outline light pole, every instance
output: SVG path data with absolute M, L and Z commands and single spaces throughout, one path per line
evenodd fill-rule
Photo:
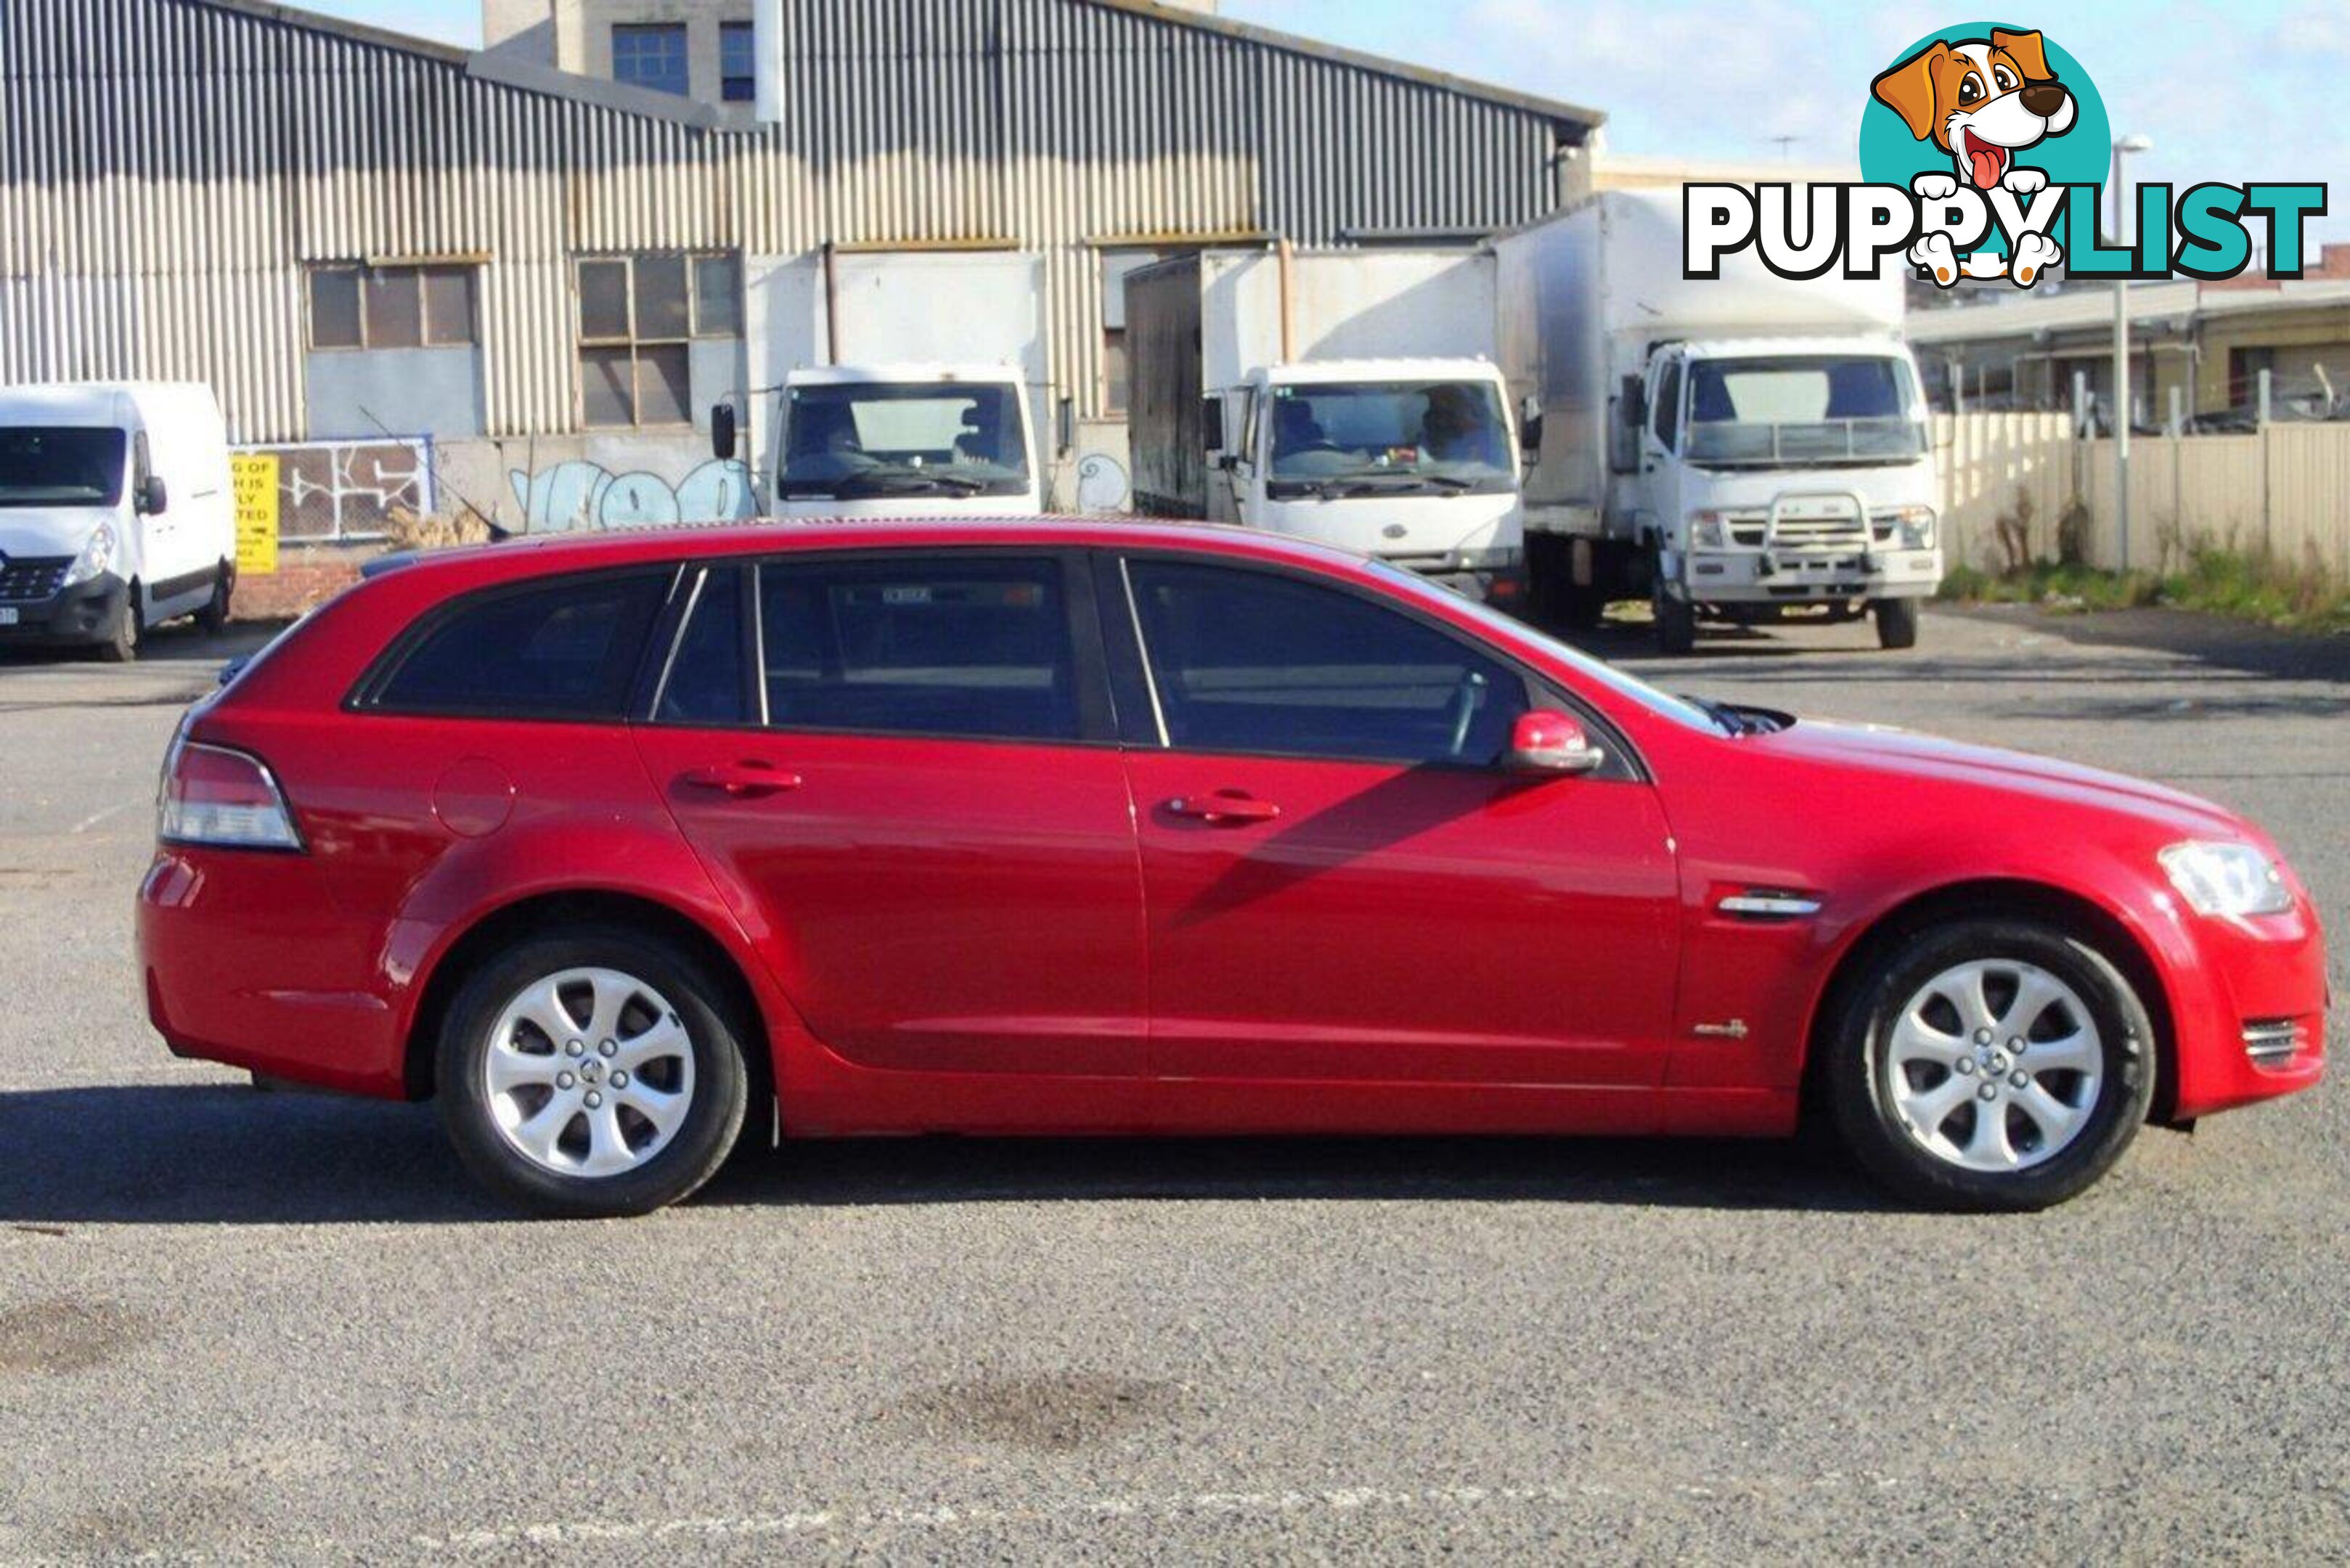
M 2126 574 L 2130 567 L 2130 513 L 2129 462 L 2131 408 L 2130 363 L 2127 281 L 2117 278 L 2115 284 L 2114 361 L 2114 402 L 2116 493 L 2120 569 Z M 2126 250 L 2131 244 L 2130 195 L 2125 163 L 2129 154 L 2151 150 L 2152 139 L 2139 132 L 2121 137 L 2113 143 L 2116 197 L 2116 242 Z

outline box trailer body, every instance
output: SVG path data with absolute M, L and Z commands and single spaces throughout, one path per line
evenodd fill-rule
M 792 518 L 1035 514 L 1045 509 L 1047 455 L 1039 444 L 1050 385 L 1044 313 L 1045 261 L 1030 252 L 816 252 L 799 256 L 752 258 L 747 269 L 751 443 L 756 488 L 771 515 Z
M 198 383 L 88 383 L 0 387 L 0 642 L 95 645 L 117 659 L 133 657 L 146 627 L 193 613 L 215 628 L 226 619 L 236 571 L 234 510 L 224 418 L 211 388 Z
M 1794 607 L 1844 618 L 1875 607 L 1888 646 L 1914 640 L 1916 606 L 1941 579 L 1931 438 L 1916 368 L 1902 337 L 1901 277 L 1787 279 L 1770 274 L 1751 253 L 1726 259 L 1715 279 L 1684 276 L 1679 190 L 1600 192 L 1544 223 L 1496 238 L 1501 358 L 1523 417 L 1529 452 L 1525 488 L 1529 578 L 1538 608 L 1571 622 L 1593 620 L 1610 599 L 1649 597 L 1666 646 L 1685 645 L 1699 616 L 1738 620 L 1771 619 Z
M 1305 252 L 1259 248 L 1203 250 L 1136 271 L 1125 280 L 1130 426 L 1137 509 L 1150 514 L 1233 523 L 1322 540 L 1390 560 L 1483 597 L 1513 598 L 1522 564 L 1518 462 L 1506 389 L 1494 358 L 1495 258 L 1462 248 Z

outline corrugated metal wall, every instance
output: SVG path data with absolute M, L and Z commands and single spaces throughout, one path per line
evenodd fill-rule
M 1559 124 L 1542 113 L 1084 0 L 783 0 L 785 119 L 754 132 L 714 130 L 475 78 L 456 51 L 403 47 L 192 0 L 0 0 L 0 379 L 205 379 L 219 388 L 242 441 L 303 439 L 304 262 L 371 256 L 480 254 L 489 430 L 502 435 L 577 428 L 571 259 L 581 252 L 703 246 L 780 254 L 820 246 L 1001 238 L 1047 254 L 1055 380 L 1090 413 L 1099 401 L 1101 281 L 1093 243 L 1110 236 L 1261 232 L 1326 244 L 1367 230 L 1503 228 L 1541 216 L 1557 200 Z

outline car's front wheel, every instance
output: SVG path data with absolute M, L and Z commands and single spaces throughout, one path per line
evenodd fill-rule
M 2091 1186 L 2120 1158 L 2146 1117 L 2155 1079 L 2153 1033 L 2145 1006 L 2119 969 L 2100 950 L 2059 928 L 2034 920 L 1975 918 L 1931 929 L 1885 951 L 1849 994 L 1825 1046 L 1830 1104 L 1844 1140 L 1863 1168 L 1899 1196 L 1940 1207 L 2021 1210 L 2061 1202 Z
M 746 1111 L 748 1025 L 734 1018 L 724 990 L 694 956 L 661 936 L 622 927 L 585 926 L 524 940 L 471 973 L 450 1009 L 439 1047 L 437 1088 L 443 1123 L 467 1168 L 499 1194 L 541 1213 L 582 1217 L 641 1213 L 678 1201 L 701 1187 L 719 1168 L 736 1140 Z

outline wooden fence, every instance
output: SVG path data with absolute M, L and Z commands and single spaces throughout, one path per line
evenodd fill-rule
M 2131 523 L 2126 551 L 2116 504 L 2114 441 L 2074 439 L 2072 418 L 2064 413 L 1973 412 L 1934 417 L 1946 545 L 1950 562 L 1996 570 L 2012 557 L 2002 530 L 2036 558 L 2057 557 L 2059 524 L 2076 502 L 2086 507 L 2083 542 L 2089 563 L 2102 567 L 2158 569 L 2178 566 L 2185 551 L 2204 544 L 2269 554 L 2336 577 L 2350 577 L 2350 423 L 2271 423 L 2256 434 L 2132 437 L 2130 470 Z

